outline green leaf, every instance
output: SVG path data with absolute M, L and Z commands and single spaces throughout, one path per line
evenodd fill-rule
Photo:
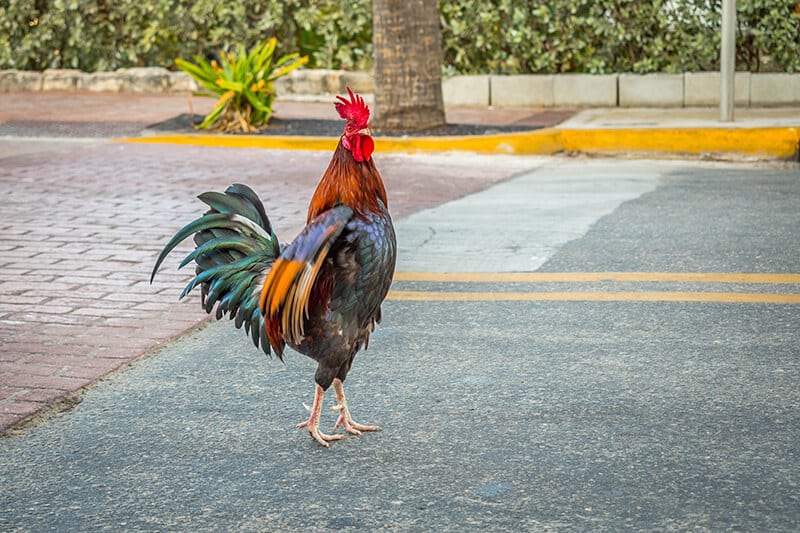
M 299 68 L 308 62 L 308 56 L 300 57 L 299 58 L 297 53 L 282 57 L 268 78 L 268 81 L 272 81 L 283 76 L 296 69 Z M 276 68 L 280 65 L 285 65 L 278 68 Z M 288 60 L 294 60 L 291 62 Z
M 215 123 L 220 117 L 222 113 L 226 108 L 229 102 L 235 95 L 235 91 L 228 91 L 217 101 L 213 109 L 197 127 L 200 129 L 207 129 Z
M 244 89 L 244 94 L 247 99 L 254 108 L 268 115 L 271 115 L 272 111 L 271 107 L 265 105 L 261 99 L 254 93 L 248 89 Z
M 245 87 L 242 82 L 231 81 L 223 78 L 220 78 L 215 81 L 216 85 L 222 88 L 235 93 L 241 93 Z

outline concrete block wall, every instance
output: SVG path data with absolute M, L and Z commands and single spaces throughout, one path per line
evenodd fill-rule
M 684 106 L 688 107 L 701 106 L 719 106 L 720 92 L 720 74 L 716 72 L 694 72 L 684 74 Z M 750 106 L 751 73 L 747 72 L 736 72 L 734 80 L 734 101 L 737 106 Z
M 555 76 L 553 88 L 554 92 L 554 105 L 558 107 L 615 107 L 617 103 L 617 85 L 618 75 L 565 74 Z
M 490 77 L 489 84 L 491 91 L 491 99 L 492 105 L 504 107 L 551 107 L 555 105 L 554 88 L 555 75 L 518 75 L 500 76 L 494 75 Z
M 42 90 L 42 80 L 43 76 L 41 72 L 10 70 L 4 70 L 0 72 L 0 92 L 27 91 L 38 91 Z
M 181 93 L 197 91 L 199 87 L 189 75 L 182 72 L 172 72 L 162 67 L 142 67 L 138 68 L 120 69 L 112 72 L 102 72 L 88 73 L 75 69 L 48 69 L 42 72 L 10 70 L 0 71 L 0 92 L 23 91 L 75 91 L 108 92 L 159 93 Z
M 447 105 L 464 106 L 487 106 L 491 104 L 490 97 L 490 76 L 486 75 L 464 75 L 445 78 L 442 83 L 442 89 L 444 101 Z
M 346 88 L 350 87 L 353 91 L 364 94 L 370 94 L 374 92 L 373 78 L 370 73 L 335 70 L 315 69 L 299 69 L 291 72 L 287 75 L 275 81 L 275 88 L 278 94 L 312 95 L 329 95 L 346 93 Z
M 679 74 L 620 74 L 600 75 L 578 74 L 546 75 L 479 75 L 450 77 L 443 80 L 443 94 L 446 106 L 549 107 L 670 107 L 714 106 L 719 104 L 719 72 L 698 72 Z M 72 69 L 50 69 L 43 72 L 0 70 L 0 92 L 25 91 L 74 91 L 160 93 L 185 93 L 199 90 L 196 82 L 187 74 L 156 67 L 122 69 L 112 72 L 87 73 Z M 274 83 L 281 97 L 305 99 L 327 99 L 336 94 L 343 94 L 348 86 L 357 92 L 368 95 L 374 93 L 374 81 L 371 73 L 331 70 L 304 69 L 294 71 Z M 735 101 L 737 106 L 800 106 L 800 74 L 737 72 L 735 79 Z
M 679 74 L 626 74 L 598 75 L 576 74 L 552 75 L 490 76 L 490 105 L 498 107 L 533 106 L 550 107 L 683 107 L 719 105 L 720 77 L 719 72 L 698 72 Z M 800 74 L 737 72 L 735 76 L 735 103 L 739 106 L 769 107 L 800 105 Z
M 566 74 L 568 75 L 522 75 L 510 76 L 492 75 L 488 80 L 491 106 L 503 107 L 615 107 L 617 103 L 617 74 L 608 75 Z
M 750 105 L 755 106 L 786 105 L 792 105 L 800 103 L 800 78 L 797 74 L 779 73 L 768 73 L 766 74 L 752 74 L 750 88 Z
M 618 94 L 620 107 L 682 107 L 684 100 L 684 83 L 683 74 L 652 74 L 648 75 L 626 74 L 619 74 Z

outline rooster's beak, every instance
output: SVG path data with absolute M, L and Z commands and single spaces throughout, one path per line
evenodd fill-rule
M 369 126 L 358 131 L 357 132 L 358 134 L 363 135 L 371 135 L 371 130 L 370 132 Z

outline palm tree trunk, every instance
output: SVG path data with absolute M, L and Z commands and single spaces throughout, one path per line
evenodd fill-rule
M 375 127 L 384 130 L 422 130 L 444 125 L 445 119 L 441 83 L 442 50 L 439 8 L 437 0 L 372 0 L 373 26 L 373 40 L 375 57 L 375 94 L 376 104 Z

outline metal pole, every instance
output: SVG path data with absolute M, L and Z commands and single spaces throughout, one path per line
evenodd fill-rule
M 734 118 L 734 98 L 735 58 L 736 50 L 735 46 L 736 26 L 736 0 L 722 0 L 722 28 L 720 62 L 721 66 L 720 77 L 720 122 L 732 122 Z

